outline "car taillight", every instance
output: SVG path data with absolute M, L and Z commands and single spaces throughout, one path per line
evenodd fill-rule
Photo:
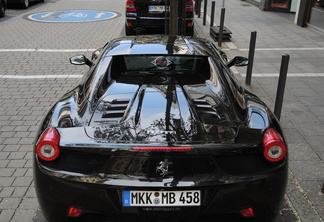
M 83 212 L 83 210 L 78 208 L 72 207 L 70 207 L 68 211 L 68 217 L 79 217 Z
M 248 208 L 240 210 L 241 215 L 244 217 L 254 217 L 254 213 L 253 208 Z
M 131 12 L 136 12 L 136 10 L 135 5 L 133 0 L 127 0 L 126 3 L 126 11 Z
M 52 161 L 56 159 L 59 156 L 60 152 L 59 146 L 60 136 L 58 132 L 55 128 L 48 128 L 43 134 L 36 145 L 36 153 L 40 159 L 47 161 Z
M 190 1 L 186 1 L 185 8 L 186 6 L 185 11 L 188 12 L 193 12 L 194 10 L 194 4 L 192 0 L 188 0 Z
M 265 133 L 263 139 L 263 143 L 264 149 L 263 153 L 266 159 L 272 162 L 276 162 L 281 160 L 286 156 L 287 150 L 286 144 L 284 142 L 281 136 L 273 129 L 267 129 Z

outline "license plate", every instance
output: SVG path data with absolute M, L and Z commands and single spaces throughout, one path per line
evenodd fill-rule
M 165 10 L 165 6 L 157 5 L 153 6 L 148 6 L 148 8 L 149 12 L 164 12 Z
M 177 206 L 200 206 L 201 200 L 201 194 L 200 190 L 191 190 L 187 191 L 123 191 L 123 206 L 128 207 L 150 207 L 148 206 L 154 207 Z

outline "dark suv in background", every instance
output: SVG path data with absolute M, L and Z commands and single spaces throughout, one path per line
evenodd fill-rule
M 7 3 L 6 0 L 0 0 L 0 17 L 4 17 L 5 15 L 5 11 L 7 7 Z
M 147 34 L 168 34 L 168 30 L 169 24 L 169 10 L 170 0 L 126 0 L 126 20 L 125 29 L 126 35 L 142 34 L 143 31 Z M 193 22 L 194 14 L 194 4 L 193 0 L 178 0 L 178 24 L 179 32 L 178 34 L 190 36 L 193 36 L 194 28 Z

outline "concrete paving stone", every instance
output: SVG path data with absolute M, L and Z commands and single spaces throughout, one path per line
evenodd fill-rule
M 31 158 L 31 154 L 29 154 L 33 149 L 34 137 L 32 137 L 33 139 L 33 143 L 22 145 L 20 149 L 18 150 L 21 152 L 27 152 L 27 156 L 26 154 L 25 159 L 27 159 Z
M 324 173 L 323 168 L 324 170 L 324 165 L 323 161 L 290 161 L 289 163 L 291 167 L 290 168 L 292 172 L 298 179 L 299 180 L 316 180 L 323 179 L 324 177 Z
M 309 108 L 311 112 L 315 115 L 319 117 L 324 117 L 324 105 L 319 105 L 321 106 L 310 106 Z
M 18 132 L 25 132 L 29 130 L 30 126 L 16 126 L 13 131 Z M 20 115 L 22 115 L 21 113 Z
M 24 116 L 20 116 L 14 115 L 11 111 L 10 114 L 12 116 L 7 116 L 9 117 L 8 120 L 11 121 L 23 121 Z
M 36 211 L 38 207 L 38 202 L 37 198 L 23 198 L 23 199 L 20 205 L 19 204 L 19 209 L 33 209 L 35 213 L 35 209 Z
M 4 148 L 4 146 L 2 145 L 0 145 L 0 151 L 1 151 L 0 160 L 6 160 L 7 158 L 10 154 L 10 152 L 6 152 L 1 150 Z M 1 140 L 0 142 L 1 144 Z
M 313 150 L 317 152 L 322 151 L 324 151 L 324 139 L 323 135 L 319 135 L 317 136 L 310 136 L 305 138 L 305 141 L 306 139 L 307 143 L 309 143 Z
M 11 220 L 11 222 L 28 222 L 32 221 L 34 216 L 35 216 L 35 210 L 31 209 L 33 210 L 17 209 L 14 214 Z
M 319 96 L 318 93 L 317 93 L 311 88 L 306 88 L 302 90 L 298 89 L 290 89 L 292 93 L 294 93 L 296 96 L 301 97 L 317 97 Z
M 7 167 L 7 166 L 9 162 L 9 160 L 1 160 L 0 163 L 0 168 L 4 168 Z
M 322 222 L 321 218 L 319 216 L 306 195 L 306 194 L 300 186 L 297 180 L 291 171 L 289 171 L 289 177 L 287 187 L 287 194 L 289 198 L 289 199 L 297 213 L 299 217 L 302 222 Z
M 288 144 L 307 144 L 307 143 L 303 135 L 301 134 L 300 133 L 297 129 L 293 128 L 285 128 L 285 137 L 288 142 Z
M 12 144 L 9 145 L 5 144 L 5 146 L 2 150 L 2 151 L 13 152 L 18 151 L 20 147 L 20 145 L 15 145 L 17 144 L 11 145 Z
M 2 132 L 0 133 L 0 137 L 14 137 L 12 136 L 16 133 L 15 132 L 11 132 L 5 131 L 7 132 Z
M 286 110 L 286 107 L 284 103 L 283 105 L 282 112 L 282 116 L 285 115 L 293 122 L 295 123 L 295 124 L 294 128 L 297 124 L 303 125 L 301 124 L 304 123 L 315 122 L 315 123 L 319 121 L 318 117 L 308 111 L 309 112 L 301 111 L 292 111 Z
M 300 131 L 300 133 L 304 135 L 305 137 L 312 136 L 324 135 L 324 130 L 323 123 L 319 121 L 320 122 L 307 123 L 303 123 L 301 127 L 300 124 L 296 124 L 296 128 Z
M 288 144 L 289 152 L 289 159 L 295 161 L 318 161 L 322 160 L 320 158 L 312 149 L 308 144 Z
M 24 176 L 26 177 L 16 177 L 12 185 L 16 187 L 26 187 L 30 186 L 31 182 L 32 184 L 33 178 L 34 177 L 28 177 Z
M 18 138 L 29 137 L 30 133 L 31 132 L 25 131 L 23 132 L 14 132 L 16 133 L 12 136 Z
M 23 138 L 17 143 L 23 145 L 28 145 L 33 144 L 33 143 L 35 139 L 36 138 Z M 39 124 L 36 124 L 36 126 L 39 126 Z
M 32 168 L 28 168 L 26 172 L 25 176 L 29 177 L 33 177 L 33 169 Z M 31 156 L 33 155 L 32 151 L 31 153 L 30 151 Z M 29 158 L 31 159 L 33 158 Z
M 2 168 L 0 171 L 0 177 L 8 177 L 12 176 L 15 170 L 16 169 L 10 168 Z
M 24 159 L 25 155 L 26 157 L 26 152 L 11 152 L 8 158 L 6 159 L 11 160 L 19 160 Z
M 31 158 L 29 161 L 28 159 L 24 167 L 28 168 L 32 168 L 33 166 L 33 162 Z
M 10 160 L 8 166 L 6 167 L 10 168 L 14 167 L 12 168 L 17 168 L 24 167 L 25 163 L 26 165 L 26 160 Z
M 3 187 L 0 193 L 0 198 L 6 198 L 11 197 L 11 196 L 13 193 L 15 189 L 14 187 Z
M 324 180 L 323 180 L 324 178 L 319 178 L 316 180 L 301 180 L 299 183 L 300 185 L 306 193 L 307 196 L 313 204 L 313 205 L 319 207 L 317 208 L 323 207 L 324 209 L 324 195 L 321 191 Z
M 6 210 L 2 210 L 0 214 L 0 222 L 6 222 L 11 221 L 12 218 L 15 212 L 15 210 L 10 210 L 4 209 Z
M 30 198 L 36 198 L 37 197 L 36 194 L 34 186 L 30 186 L 32 187 L 29 187 L 25 195 L 25 197 Z
M 14 190 L 14 191 L 11 196 L 12 197 L 24 197 L 27 191 L 28 187 L 16 187 Z
M 13 198 L 7 197 L 9 198 L 3 198 L 1 202 L 0 203 L 0 209 L 17 209 L 22 200 L 22 198 Z
M 22 121 L 17 120 L 19 121 L 11 121 L 10 124 L 12 126 L 25 125 L 25 122 L 27 121 L 20 120 Z
M 13 176 L 14 177 L 21 177 L 25 176 L 25 175 L 27 171 L 27 169 L 23 168 L 17 168 L 14 173 Z
M 312 97 L 308 97 L 308 96 L 306 97 L 299 97 L 299 100 L 306 105 L 310 107 L 312 106 L 316 106 L 324 104 L 323 103 L 323 98 L 320 96 Z

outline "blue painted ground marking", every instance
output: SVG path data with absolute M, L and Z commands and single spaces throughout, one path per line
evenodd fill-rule
M 104 20 L 111 19 L 117 16 L 119 14 L 112 12 L 101 11 L 87 10 L 72 10 L 68 11 L 60 11 L 46 12 L 29 15 L 28 18 L 35 21 L 46 22 L 86 22 L 99 21 Z

